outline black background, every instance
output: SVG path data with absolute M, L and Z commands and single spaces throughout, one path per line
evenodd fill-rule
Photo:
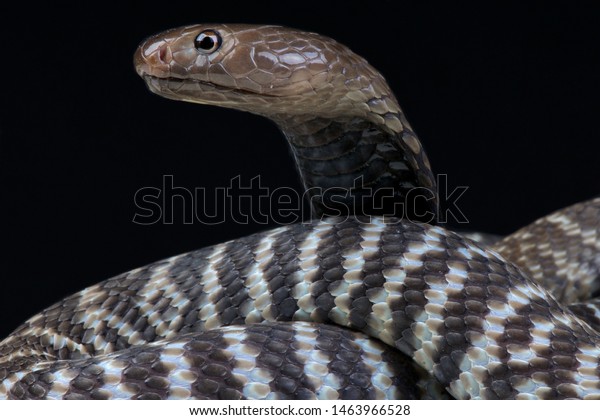
M 247 2 L 186 0 L 151 6 L 145 3 L 58 6 L 22 4 L 20 10 L 2 10 L 0 78 L 0 179 L 1 203 L 0 338 L 37 311 L 70 293 L 119 273 L 162 258 L 266 228 L 256 224 L 184 225 L 179 217 L 174 224 L 134 225 L 134 193 L 143 186 L 160 187 L 163 175 L 171 174 L 179 187 L 225 187 L 238 173 L 246 180 L 261 174 L 263 185 L 300 187 L 284 140 L 273 123 L 250 114 L 171 101 L 150 94 L 133 71 L 131 57 L 138 43 L 146 36 L 166 28 L 200 22 L 235 22 L 283 24 L 322 33 L 341 41 L 366 58 L 385 75 L 429 155 L 435 172 L 448 174 L 450 184 L 471 187 L 459 202 L 473 229 L 506 234 L 551 211 L 600 193 L 599 63 L 600 9 L 591 2 L 482 2 L 459 6 L 446 2 L 339 1 Z

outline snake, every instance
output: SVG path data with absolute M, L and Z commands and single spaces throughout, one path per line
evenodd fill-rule
M 151 91 L 165 98 L 250 112 L 272 120 L 285 136 L 311 206 L 310 220 L 269 230 L 158 261 L 85 288 L 31 317 L 0 343 L 0 399 L 596 399 L 600 398 L 600 312 L 598 302 L 600 267 L 600 198 L 594 198 L 552 213 L 500 240 L 454 231 L 435 221 L 439 208 L 434 175 L 423 148 L 383 76 L 364 59 L 339 42 L 319 34 L 273 25 L 213 24 L 179 27 L 151 36 L 141 43 L 134 56 L 135 70 Z

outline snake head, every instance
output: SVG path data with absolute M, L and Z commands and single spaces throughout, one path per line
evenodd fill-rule
M 334 116 L 338 114 L 363 114 L 368 111 L 365 98 L 387 98 L 388 87 L 382 76 L 363 59 L 335 40 L 313 33 L 277 26 L 263 26 L 236 24 L 212 24 L 187 26 L 169 30 L 146 39 L 136 51 L 134 61 L 137 73 L 144 78 L 151 91 L 167 98 L 239 109 L 274 118 L 277 113 L 301 115 L 307 113 Z M 389 108 L 396 108 L 395 100 L 389 100 Z

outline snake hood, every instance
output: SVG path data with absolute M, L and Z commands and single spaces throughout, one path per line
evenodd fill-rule
M 325 117 L 334 117 L 341 114 L 376 118 L 383 113 L 375 112 L 363 103 L 370 99 L 377 103 L 379 111 L 398 112 L 399 108 L 384 79 L 367 61 L 336 41 L 318 34 L 277 26 L 261 26 L 238 24 L 212 24 L 188 26 L 169 30 L 146 39 L 137 50 L 134 60 L 137 73 L 142 76 L 153 92 L 169 98 L 233 108 L 273 117 L 283 108 L 286 114 L 318 113 Z

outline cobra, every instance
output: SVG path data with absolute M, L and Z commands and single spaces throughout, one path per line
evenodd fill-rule
M 250 111 L 273 120 L 285 134 L 317 218 L 313 222 L 286 226 L 170 258 L 131 271 L 84 289 L 32 317 L 0 343 L 0 398 L 219 398 L 226 399 L 323 398 L 327 399 L 424 398 L 544 399 L 600 397 L 598 312 L 594 303 L 600 269 L 600 198 L 577 204 L 541 219 L 497 243 L 486 246 L 444 228 L 414 220 L 435 214 L 435 181 L 425 153 L 383 77 L 362 58 L 334 40 L 316 34 L 275 26 L 225 25 L 194 25 L 164 32 L 143 41 L 135 55 L 135 68 L 152 92 L 168 98 Z M 412 191 L 419 188 L 430 192 L 425 200 L 408 209 L 404 219 L 383 216 L 390 209 L 368 200 L 370 190 L 392 189 L 391 204 L 406 203 Z

